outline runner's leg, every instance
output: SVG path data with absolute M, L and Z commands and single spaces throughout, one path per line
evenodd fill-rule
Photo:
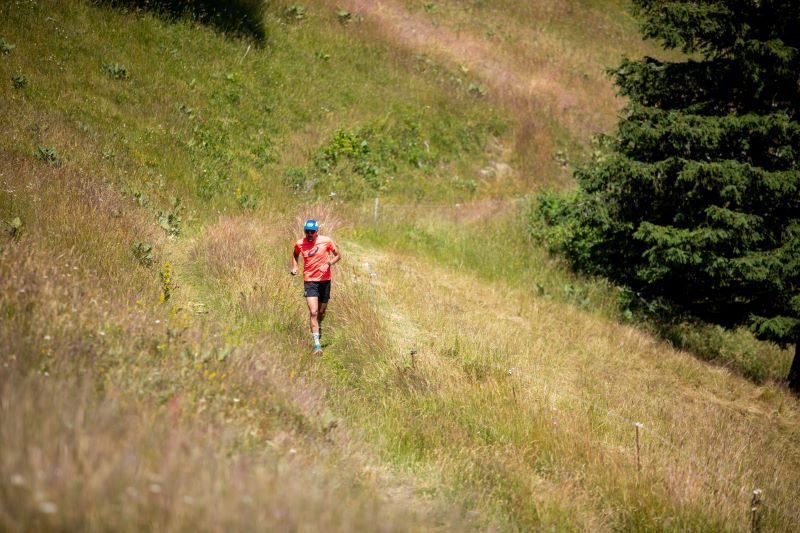
M 318 319 L 320 339 L 322 335 L 322 330 L 321 325 L 323 320 L 324 320 L 330 296 L 331 282 L 327 281 L 320 284 Z
M 311 332 L 314 333 L 318 333 L 319 329 L 319 309 L 320 305 L 318 299 L 315 295 L 314 297 L 306 297 L 307 304 L 309 309 L 310 324 Z
M 319 304 L 318 297 L 306 297 L 307 304 L 309 309 L 310 326 L 314 343 L 314 350 L 320 349 L 319 334 L 319 323 L 318 319 L 319 313 Z
M 318 331 L 321 338 L 322 332 L 321 325 L 325 317 L 326 310 L 327 308 L 328 302 L 320 302 L 318 310 Z

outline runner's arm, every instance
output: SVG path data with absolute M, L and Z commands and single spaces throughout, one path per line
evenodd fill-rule
M 333 258 L 328 260 L 328 265 L 331 266 L 341 260 L 341 256 L 337 248 L 334 247 L 331 251 Z
M 338 251 L 335 245 L 330 248 L 329 255 L 325 265 L 321 265 L 320 269 L 323 273 L 328 271 L 331 266 L 341 260 L 341 256 Z M 331 255 L 333 256 L 331 259 Z
M 297 274 L 298 268 L 298 258 L 299 254 L 296 249 L 295 249 L 292 256 L 291 263 L 291 268 L 290 272 L 293 276 Z

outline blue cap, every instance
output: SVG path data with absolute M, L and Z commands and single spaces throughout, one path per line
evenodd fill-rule
M 311 219 L 306 221 L 304 227 L 304 231 L 308 231 L 309 230 L 314 231 L 318 231 L 318 225 L 316 220 Z

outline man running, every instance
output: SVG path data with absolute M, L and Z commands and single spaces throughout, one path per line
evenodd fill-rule
M 330 296 L 331 282 L 331 274 L 330 267 L 339 261 L 341 257 L 333 240 L 328 237 L 318 234 L 318 226 L 316 220 L 307 220 L 304 226 L 304 232 L 305 236 L 295 243 L 292 258 L 291 275 L 296 275 L 298 270 L 298 256 L 302 255 L 303 259 L 304 293 L 308 307 L 315 354 L 322 355 L 320 325 L 324 318 Z

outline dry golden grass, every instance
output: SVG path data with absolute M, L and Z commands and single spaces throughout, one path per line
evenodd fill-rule
M 98 400 L 90 384 L 65 383 L 56 375 L 1 380 L 0 395 L 3 419 L 0 430 L 3 451 L 0 468 L 3 478 L 0 522 L 5 530 L 104 530 L 139 531 L 146 528 L 167 531 L 251 531 L 255 528 L 270 531 L 346 531 L 370 529 L 393 531 L 414 529 L 420 509 L 402 508 L 413 501 L 387 502 L 374 495 L 374 487 L 382 480 L 347 469 L 354 461 L 338 460 L 293 433 L 279 432 L 264 446 L 245 454 L 229 448 L 233 430 L 225 419 L 210 425 L 189 419 L 174 406 L 158 410 L 142 404 L 132 405 L 110 393 Z
M 535 486 L 517 489 L 536 506 L 574 515 L 570 522 L 580 530 L 635 529 L 637 521 L 682 529 L 743 529 L 751 490 L 758 487 L 770 495 L 767 511 L 770 528 L 790 531 L 800 520 L 792 503 L 800 469 L 800 451 L 795 444 L 800 427 L 800 405 L 779 385 L 755 386 L 723 369 L 709 366 L 684 353 L 677 352 L 640 331 L 500 285 L 487 286 L 477 280 L 409 257 L 384 255 L 362 250 L 358 259 L 373 268 L 395 341 L 395 356 L 385 362 L 385 373 L 409 360 L 408 349 L 418 350 L 411 383 L 424 384 L 410 403 L 442 402 L 442 413 L 428 411 L 431 424 L 447 424 L 446 429 L 428 431 L 428 445 L 447 458 L 443 466 L 451 483 L 478 468 L 485 453 L 503 460 L 491 468 L 503 478 L 490 483 L 471 480 L 491 493 L 494 505 L 511 505 L 502 483 L 518 478 Z M 642 422 L 642 476 L 637 483 L 634 422 Z M 394 422 L 425 433 L 424 420 Z M 436 434 L 447 440 L 438 444 Z M 524 512 L 525 505 L 510 512 Z
M 68 161 L 57 167 L 5 151 L 2 162 L 4 191 L 25 191 L 25 197 L 13 205 L 26 222 L 19 240 L 4 240 L 0 260 L 0 357 L 0 527 L 9 530 L 253 530 L 336 531 L 429 529 L 430 522 L 457 528 L 461 520 L 439 504 L 415 495 L 412 482 L 391 475 L 361 442 L 323 406 L 324 387 L 297 376 L 280 325 L 290 332 L 302 323 L 301 304 L 284 266 L 292 247 L 286 237 L 297 230 L 286 219 L 222 218 L 196 239 L 168 241 L 156 235 L 143 210 L 131 209 L 110 186 L 94 181 Z M 146 236 L 158 242 L 160 262 L 171 262 L 174 281 L 171 300 L 159 305 L 160 282 L 154 270 L 138 266 L 130 252 L 130 240 Z M 239 315 L 264 317 L 250 327 Z
M 223 200 L 190 203 L 180 239 L 167 238 L 154 219 L 173 194 L 193 195 L 195 164 L 182 148 L 193 121 L 177 108 L 181 103 L 207 114 L 219 135 L 245 130 L 246 116 L 214 116 L 209 101 L 233 87 L 225 79 L 243 51 L 206 32 L 195 42 L 180 27 L 108 14 L 109 20 L 127 23 L 143 43 L 156 34 L 181 46 L 127 49 L 128 30 L 82 41 L 97 13 L 89 3 L 75 4 L 75 28 L 62 25 L 66 13 L 53 1 L 34 11 L 65 48 L 47 50 L 44 38 L 25 43 L 16 29 L 17 50 L 0 70 L 24 66 L 33 83 L 26 93 L 0 89 L 0 134 L 0 219 L 22 218 L 20 238 L 0 237 L 0 530 L 466 530 L 746 530 L 750 489 L 765 489 L 764 529 L 792 531 L 800 521 L 793 503 L 800 482 L 799 403 L 773 382 L 758 386 L 671 349 L 641 331 L 508 283 L 493 282 L 384 247 L 381 253 L 355 241 L 374 213 L 331 201 L 300 207 L 267 171 L 248 169 L 253 184 L 264 184 L 264 204 L 255 211 L 233 208 Z M 565 50 L 560 31 L 526 27 L 526 19 L 576 20 L 568 2 L 502 2 L 476 19 L 463 14 L 464 2 L 438 2 L 440 14 L 424 15 L 387 1 L 347 4 L 368 12 L 367 24 L 342 29 L 337 51 L 381 35 L 406 50 L 387 53 L 401 68 L 415 62 L 409 48 L 488 80 L 489 96 L 515 113 L 516 149 L 500 146 L 488 153 L 487 190 L 500 194 L 518 179 L 535 186 L 557 178 L 552 151 L 612 119 L 618 105 L 601 75 L 582 74 L 614 47 L 585 52 Z M 316 218 L 340 246 L 345 259 L 334 267 L 334 293 L 325 327 L 326 354 L 313 359 L 300 280 L 287 274 L 291 247 L 305 218 Z M 380 217 L 422 222 L 445 233 L 450 223 L 481 225 L 516 208 L 514 202 L 479 199 L 464 205 L 383 205 Z M 278 140 L 286 164 L 301 165 L 338 125 L 383 113 L 350 107 L 312 120 Z M 136 77 L 129 86 L 97 77 L 98 61 L 125 57 Z M 139 265 L 130 250 L 137 240 L 155 245 L 155 265 Z M 147 65 L 171 55 L 181 56 L 187 69 L 174 76 Z M 324 105 L 310 83 L 292 85 L 308 109 Z M 593 11 L 585 19 L 593 34 L 622 27 Z M 35 144 L 59 149 L 61 165 L 51 165 L 35 157 Z M 147 191 L 152 204 L 144 209 L 120 191 L 132 185 Z M 636 474 L 634 421 L 641 423 L 642 474 Z M 292 30 L 308 55 L 318 51 L 300 24 Z M 322 61 L 307 73 L 301 61 L 298 76 L 326 76 L 332 68 Z M 210 64 L 196 65 L 177 49 L 188 44 Z M 155 88 L 180 95 L 176 102 L 146 98 Z M 366 84 L 362 73 L 343 82 L 350 92 Z M 109 58 L 83 54 L 83 48 L 109 50 Z M 159 273 L 168 263 L 170 299 Z M 276 109 L 290 127 L 295 109 Z M 196 89 L 185 90 L 193 76 L 201 80 Z M 103 138 L 119 128 L 125 139 Z M 263 61 L 252 52 L 247 67 Z
M 796 442 L 800 424 L 797 401 L 773 384 L 760 387 L 673 350 L 637 330 L 503 284 L 493 284 L 392 251 L 377 252 L 343 240 L 327 330 L 334 342 L 322 360 L 309 358 L 306 318 L 298 279 L 287 275 L 288 257 L 303 220 L 313 215 L 334 238 L 352 222 L 330 203 L 276 214 L 224 216 L 179 241 L 160 241 L 160 263 L 171 261 L 176 286 L 167 305 L 158 305 L 159 283 L 154 271 L 135 266 L 125 241 L 151 230 L 138 209 L 115 215 L 113 193 L 96 184 L 88 202 L 85 176 L 69 164 L 57 168 L 17 155 L 5 161 L 23 183 L 30 172 L 61 181 L 60 194 L 48 196 L 45 214 L 28 211 L 26 234 L 4 247 L 2 267 L 4 369 L 0 373 L 3 498 L 2 517 L 5 527 L 116 529 L 248 529 L 254 524 L 285 524 L 294 529 L 429 529 L 433 523 L 458 529 L 463 508 L 479 527 L 525 529 L 551 525 L 560 529 L 603 531 L 614 529 L 741 529 L 750 489 L 758 486 L 767 496 L 765 523 L 773 530 L 790 530 L 799 521 L 791 505 L 800 464 Z M 70 242 L 94 212 L 105 228 L 83 249 L 74 247 L 54 262 L 48 252 Z M 633 421 L 642 421 L 642 477 L 637 481 Z M 441 500 L 419 496 L 419 490 L 445 495 L 456 507 L 448 514 Z M 107 255 L 102 268 L 91 268 L 94 250 Z M 497 207 L 477 204 L 467 211 L 476 217 Z

